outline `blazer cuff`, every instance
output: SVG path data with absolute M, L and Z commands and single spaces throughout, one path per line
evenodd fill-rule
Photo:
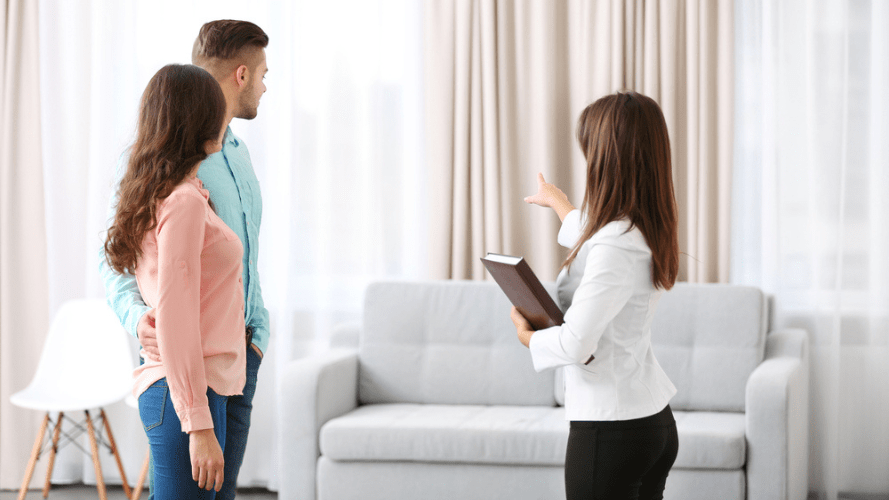
M 529 348 L 531 355 L 533 368 L 537 372 L 567 364 L 553 355 L 551 346 L 554 342 L 559 344 L 559 333 L 560 327 L 552 327 L 545 329 L 536 331 L 531 337 L 529 344 Z

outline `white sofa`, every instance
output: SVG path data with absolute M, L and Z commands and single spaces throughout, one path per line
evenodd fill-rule
M 368 287 L 357 349 L 333 349 L 323 355 L 295 361 L 286 367 L 280 388 L 280 496 L 281 500 L 532 499 L 564 499 L 563 468 L 568 429 L 563 410 L 561 378 L 554 372 L 534 373 L 527 350 L 519 344 L 508 316 L 509 303 L 495 284 L 486 281 L 379 282 Z M 768 300 L 758 289 L 738 286 L 678 284 L 660 300 L 652 329 L 656 356 L 680 392 L 671 401 L 679 432 L 679 454 L 666 486 L 666 499 L 805 499 L 807 491 L 808 360 L 806 335 L 802 330 L 768 331 Z

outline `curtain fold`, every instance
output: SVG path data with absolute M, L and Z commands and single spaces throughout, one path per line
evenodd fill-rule
M 548 212 L 525 205 L 521 198 L 536 191 L 537 171 L 562 188 L 576 206 L 581 203 L 585 181 L 584 163 L 573 137 L 575 120 L 583 108 L 597 98 L 621 89 L 637 90 L 657 100 L 665 112 L 673 150 L 673 167 L 680 221 L 681 279 L 698 282 L 726 282 L 729 276 L 729 220 L 732 149 L 733 83 L 732 1 L 680 0 L 568 0 L 556 2 L 486 0 L 428 1 L 425 19 L 426 89 L 426 143 L 431 185 L 431 264 L 435 277 L 480 280 L 485 273 L 478 259 L 488 251 L 523 255 L 544 279 L 553 279 L 565 253 L 554 244 L 559 221 Z
M 0 443 L 0 489 L 14 489 L 20 486 L 31 449 L 38 432 L 41 416 L 39 412 L 22 409 L 9 404 L 9 396 L 27 386 L 35 371 L 48 327 L 46 248 L 44 217 L 43 174 L 41 151 L 37 3 L 29 0 L 6 0 L 0 13 L 0 65 L 3 74 L 0 83 L 0 177 Z M 32 484 L 42 484 L 45 473 L 45 463 L 35 472 Z

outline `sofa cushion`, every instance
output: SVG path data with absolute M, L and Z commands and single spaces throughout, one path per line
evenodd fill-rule
M 357 461 L 362 460 L 450 462 L 498 464 L 563 465 L 569 427 L 563 409 L 554 407 L 388 404 L 363 406 L 352 412 L 328 422 L 321 428 L 320 445 L 322 455 L 334 460 Z
M 671 401 L 673 410 L 693 410 L 743 412 L 745 408 L 745 391 L 747 379 L 764 357 L 768 310 L 765 296 L 758 288 L 730 285 L 696 284 L 678 283 L 673 289 L 662 295 L 651 326 L 653 350 L 657 359 L 679 391 Z
M 326 500 L 547 500 L 565 499 L 564 472 L 560 466 L 519 466 L 515 465 L 415 462 L 353 462 L 329 460 L 322 456 L 318 461 L 317 476 L 318 494 L 316 498 Z
M 689 412 L 675 411 L 674 416 L 676 420 L 679 437 L 679 450 L 674 469 L 738 469 L 746 464 L 745 414 L 741 413 L 699 412 Z
M 321 428 L 320 445 L 322 455 L 336 461 L 402 461 L 445 462 L 563 466 L 569 430 L 563 408 L 523 406 L 428 405 L 415 404 L 364 405 L 343 416 L 330 421 Z M 744 467 L 746 456 L 745 423 L 744 414 L 708 412 L 677 412 L 675 416 L 679 435 L 679 453 L 673 468 L 692 469 L 738 469 Z
M 383 282 L 370 285 L 365 293 L 364 320 L 359 346 L 359 401 L 363 403 L 415 403 L 489 405 L 555 405 L 553 371 L 537 374 L 533 369 L 528 350 L 517 341 L 514 326 L 509 318 L 510 302 L 494 282 L 447 281 L 426 282 Z

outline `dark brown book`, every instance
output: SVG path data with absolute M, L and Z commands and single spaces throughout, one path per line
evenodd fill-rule
M 513 304 L 531 324 L 534 329 L 538 330 L 560 325 L 564 322 L 562 312 L 525 260 L 521 257 L 489 253 L 481 259 L 486 268 Z

